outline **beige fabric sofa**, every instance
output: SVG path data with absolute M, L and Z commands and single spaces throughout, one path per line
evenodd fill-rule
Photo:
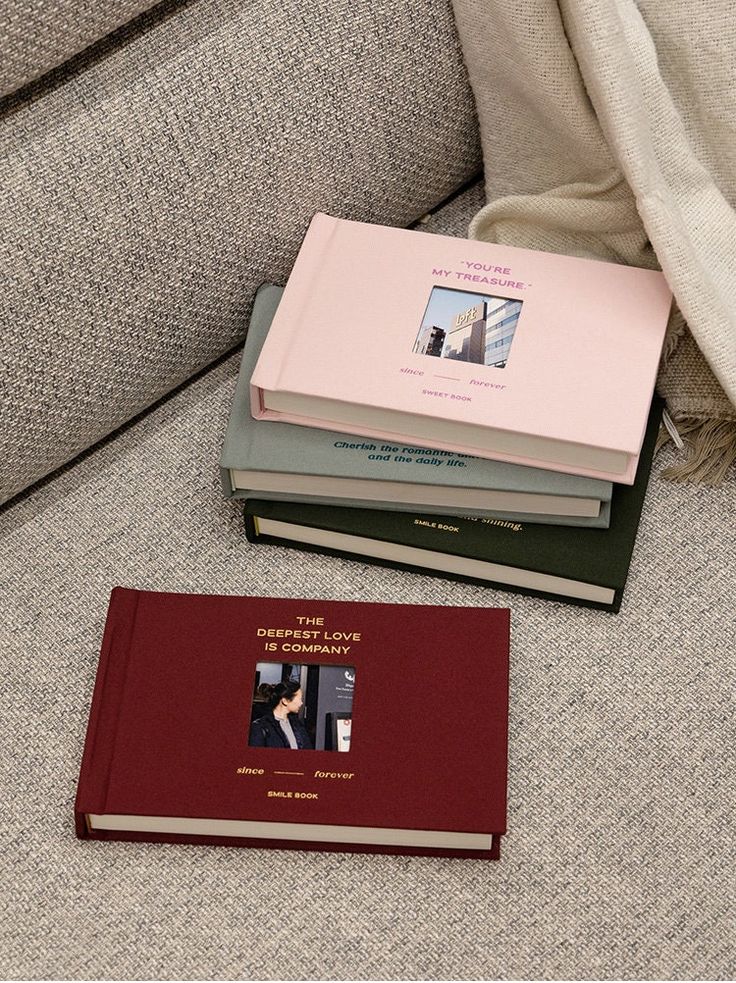
M 718 490 L 667 483 L 658 474 L 672 450 L 656 461 L 622 611 L 618 616 L 279 548 L 247 545 L 239 509 L 220 497 L 217 462 L 253 290 L 262 280 L 284 281 L 309 217 L 318 207 L 342 216 L 405 225 L 432 211 L 426 230 L 461 235 L 483 199 L 474 109 L 447 3 L 200 0 L 157 7 L 128 22 L 148 5 L 0 0 L 3 102 L 0 106 L 0 318 L 3 350 L 0 469 L 5 507 L 0 513 L 2 745 L 0 970 L 8 979 L 571 978 L 721 979 L 733 976 L 733 651 L 736 503 L 733 478 Z M 114 584 L 154 589 L 512 607 L 512 646 L 509 830 L 501 863 L 76 841 L 72 806 L 107 599 Z M 482 698 L 482 675 L 452 702 Z M 442 711 L 408 703 L 409 722 Z

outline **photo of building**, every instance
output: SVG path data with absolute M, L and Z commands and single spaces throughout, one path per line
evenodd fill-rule
M 415 353 L 502 368 L 506 366 L 523 302 L 519 300 L 482 295 L 434 286 L 413 349 Z
M 428 325 L 421 329 L 416 341 L 413 349 L 415 353 L 436 356 L 441 356 L 446 335 L 445 330 L 437 326 Z

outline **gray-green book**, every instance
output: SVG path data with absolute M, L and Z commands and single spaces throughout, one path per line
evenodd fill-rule
M 611 482 L 402 444 L 383 442 L 315 428 L 255 419 L 250 414 L 249 382 L 283 290 L 266 283 L 257 292 L 220 462 L 223 491 L 227 497 L 410 511 L 521 520 L 529 522 L 607 528 L 610 521 Z

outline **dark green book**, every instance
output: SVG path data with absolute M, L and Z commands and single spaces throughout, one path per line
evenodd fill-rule
M 609 529 L 585 529 L 488 518 L 453 517 L 381 510 L 250 499 L 245 504 L 246 535 L 251 542 L 271 543 L 367 561 L 399 568 L 543 596 L 617 612 L 620 608 L 651 468 L 662 409 L 662 401 L 654 397 L 634 484 L 614 486 Z

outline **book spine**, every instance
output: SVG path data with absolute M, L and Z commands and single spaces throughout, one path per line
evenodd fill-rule
M 251 406 L 253 416 L 257 418 L 264 413 L 262 394 L 264 390 L 278 389 L 283 364 L 295 334 L 299 331 L 310 298 L 318 288 L 319 279 L 318 273 L 324 262 L 324 257 L 332 242 L 339 226 L 340 220 L 319 212 L 313 217 L 278 308 L 274 322 L 275 328 L 270 329 L 251 379 Z
M 254 436 L 253 421 L 249 407 L 250 401 L 250 380 L 254 367 L 250 354 L 251 336 L 254 326 L 266 319 L 271 324 L 284 290 L 272 284 L 263 283 L 256 291 L 253 308 L 240 363 L 238 377 L 223 444 L 220 460 L 220 471 L 223 493 L 226 498 L 233 497 L 234 491 L 231 470 L 235 468 L 246 469 L 248 465 L 243 463 L 250 460 Z
M 248 504 L 246 501 L 244 512 L 245 529 L 246 539 L 252 543 L 258 543 L 260 540 L 260 536 L 257 528 L 255 516 L 248 511 Z
M 75 803 L 75 827 L 78 838 L 87 838 L 89 834 L 86 817 L 90 813 L 103 813 L 114 748 L 120 704 L 122 699 L 129 657 L 131 640 L 139 598 L 139 591 L 115 587 L 110 598 L 97 671 Z
M 237 493 L 232 474 L 233 470 L 249 470 L 255 434 L 254 429 L 255 423 L 248 409 L 250 381 L 245 365 L 246 354 L 244 353 L 227 428 L 220 460 L 220 475 L 222 491 L 225 498 L 233 498 Z
M 224 466 L 220 466 L 220 477 L 222 492 L 224 498 L 230 498 L 234 497 L 235 491 L 232 480 L 230 468 Z

